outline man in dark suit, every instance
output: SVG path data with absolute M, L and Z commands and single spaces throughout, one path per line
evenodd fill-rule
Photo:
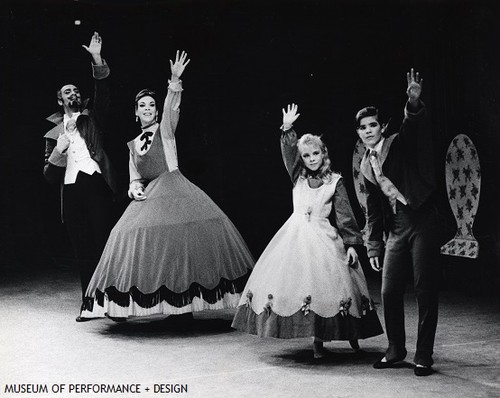
M 83 300 L 89 282 L 92 276 L 105 244 L 112 226 L 113 194 L 116 190 L 116 183 L 110 162 L 102 146 L 102 130 L 109 106 L 109 90 L 107 82 L 109 68 L 101 56 L 102 40 L 97 32 L 92 36 L 89 46 L 83 46 L 92 57 L 92 64 L 95 83 L 93 110 L 86 109 L 87 101 L 83 101 L 78 88 L 72 84 L 64 84 L 57 93 L 58 103 L 62 109 L 46 119 L 57 125 L 44 135 L 46 145 L 45 154 L 44 176 L 49 182 L 61 184 L 61 216 L 67 228 L 77 263 L 79 268 Z M 76 322 L 88 320 L 78 315 Z
M 405 116 L 398 134 L 383 138 L 385 127 L 378 121 L 378 110 L 373 107 L 362 108 L 356 115 L 356 130 L 367 149 L 361 163 L 361 171 L 364 177 L 367 195 L 367 223 L 368 229 L 367 252 L 372 268 L 378 271 L 382 270 L 382 296 L 385 322 L 389 344 L 385 356 L 374 364 L 375 369 L 389 368 L 406 357 L 404 314 L 404 294 L 408 272 L 413 271 L 414 288 L 418 307 L 418 332 L 414 371 L 417 376 L 426 376 L 432 373 L 434 341 L 438 316 L 438 288 L 440 272 L 437 262 L 438 247 L 436 236 L 436 212 L 432 199 L 435 188 L 435 179 L 433 166 L 432 137 L 427 121 L 425 104 L 420 100 L 423 79 L 412 69 L 407 75 L 407 89 L 408 101 L 405 108 Z M 382 266 L 381 257 L 384 251 L 384 233 L 387 238 Z

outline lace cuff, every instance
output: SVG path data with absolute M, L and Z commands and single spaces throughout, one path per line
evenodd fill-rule
M 168 82 L 169 82 L 168 88 L 173 91 L 175 92 L 179 92 L 183 91 L 182 84 L 182 80 L 174 81 L 169 80 Z

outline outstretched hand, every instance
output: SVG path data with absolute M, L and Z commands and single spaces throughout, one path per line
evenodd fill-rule
M 420 78 L 419 72 L 414 72 L 414 68 L 411 68 L 410 72 L 407 73 L 407 94 L 410 102 L 414 103 L 418 101 L 421 95 L 423 83 L 423 78 Z
M 171 69 L 172 77 L 176 78 L 180 78 L 180 77 L 184 71 L 185 67 L 189 64 L 190 60 L 188 58 L 186 62 L 187 54 L 184 50 L 180 55 L 178 50 L 176 53 L 175 63 L 171 59 L 170 61 L 170 65 Z
M 82 47 L 94 57 L 96 56 L 100 56 L 102 47 L 102 39 L 98 33 L 96 32 L 95 31 L 90 41 L 89 46 L 82 45 Z
M 283 127 L 282 125 L 283 130 L 287 130 L 290 129 L 293 124 L 297 119 L 300 115 L 300 113 L 297 113 L 298 107 L 297 105 L 292 103 L 287 106 L 286 111 L 284 107 L 282 110 L 283 116 Z

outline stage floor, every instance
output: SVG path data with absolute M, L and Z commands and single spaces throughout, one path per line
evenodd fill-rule
M 331 354 L 326 360 L 315 361 L 312 356 L 311 339 L 278 340 L 262 339 L 232 330 L 230 324 L 234 311 L 196 313 L 192 323 L 184 324 L 171 318 L 159 318 L 119 323 L 104 319 L 81 323 L 74 322 L 79 306 L 79 280 L 66 266 L 28 272 L 1 269 L 0 283 L 0 397 L 38 396 L 53 397 L 155 397 L 176 395 L 194 397 L 481 397 L 500 397 L 500 304 L 498 298 L 466 297 L 451 291 L 442 292 L 439 323 L 435 346 L 435 374 L 428 377 L 417 377 L 413 375 L 412 362 L 416 338 L 416 307 L 412 292 L 406 298 L 408 357 L 398 369 L 374 370 L 371 364 L 383 355 L 386 344 L 385 335 L 361 341 L 362 353 L 354 353 L 347 342 L 324 343 Z M 369 281 L 374 301 L 381 302 L 378 281 Z M 106 393 L 106 388 L 128 388 L 135 392 L 139 383 L 140 393 Z

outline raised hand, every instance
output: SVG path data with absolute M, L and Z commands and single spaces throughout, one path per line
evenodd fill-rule
M 102 44 L 102 39 L 97 32 L 94 32 L 94 33 L 90 41 L 89 46 L 82 45 L 83 48 L 93 56 L 95 55 L 99 55 L 101 54 Z
M 423 83 L 423 78 L 420 79 L 419 72 L 414 72 L 414 68 L 411 68 L 410 72 L 407 73 L 407 94 L 410 102 L 415 103 L 418 101 L 421 95 Z
M 300 113 L 297 113 L 298 107 L 297 105 L 292 103 L 287 106 L 286 111 L 284 107 L 282 110 L 283 116 L 283 125 L 281 129 L 286 130 L 290 129 L 293 124 L 297 119 L 300 115 Z
M 176 53 L 175 63 L 171 60 L 170 59 L 170 64 L 172 76 L 175 79 L 181 78 L 180 77 L 184 71 L 185 67 L 189 64 L 190 60 L 188 58 L 186 62 L 187 54 L 184 50 L 180 55 L 179 53 L 179 49 Z

